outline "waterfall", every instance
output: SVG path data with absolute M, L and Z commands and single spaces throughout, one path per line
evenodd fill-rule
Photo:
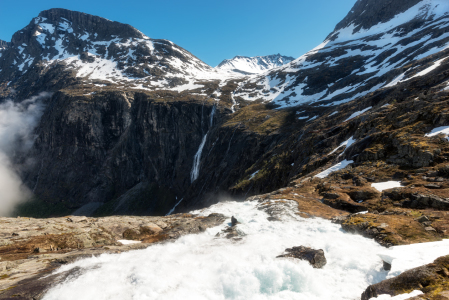
M 207 133 L 206 133 L 203 138 L 198 150 L 194 157 L 194 161 L 191 173 L 191 181 L 192 183 L 198 178 L 199 174 L 199 168 L 200 160 L 203 148 L 205 144 L 207 137 Z
M 194 157 L 194 161 L 193 166 L 191 172 L 191 181 L 192 183 L 199 177 L 200 163 L 201 156 L 209 131 L 213 124 L 213 118 L 216 111 L 216 106 L 214 105 L 211 112 L 210 117 L 210 123 L 209 121 L 210 126 L 208 131 L 204 136 L 200 145 L 197 152 Z
M 212 109 L 210 117 L 210 127 L 208 128 L 211 128 L 213 124 L 213 119 L 216 109 L 216 107 L 215 104 L 212 108 Z
M 183 198 L 181 198 L 181 200 L 175 204 L 175 206 L 165 215 L 167 216 L 171 215 L 173 212 L 174 214 L 174 212 L 176 208 L 183 200 Z

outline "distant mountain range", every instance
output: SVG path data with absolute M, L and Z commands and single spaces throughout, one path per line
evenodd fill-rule
M 266 71 L 286 64 L 294 60 L 293 57 L 284 56 L 279 54 L 263 56 L 248 57 L 244 56 L 236 56 L 231 59 L 227 59 L 221 62 L 216 68 L 220 70 L 227 70 L 249 75 L 250 74 L 257 74 L 262 73 Z

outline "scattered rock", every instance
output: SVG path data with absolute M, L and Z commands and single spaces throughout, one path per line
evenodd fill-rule
M 415 220 L 418 221 L 419 223 L 423 223 L 429 221 L 429 218 L 427 216 L 423 215 L 417 219 Z
M 285 257 L 295 258 L 303 260 L 307 260 L 314 268 L 322 268 L 325 264 L 326 266 L 327 261 L 325 257 L 324 252 L 322 249 L 316 250 L 308 247 L 301 246 L 297 247 L 287 248 L 285 251 L 289 253 L 277 256 L 278 258 Z
M 441 187 L 440 185 L 436 184 L 427 184 L 423 186 L 430 189 L 440 189 Z
M 438 171 L 433 171 L 426 174 L 428 175 L 426 176 L 431 177 L 437 177 L 439 173 Z
M 235 217 L 233 215 L 231 218 L 231 226 L 235 226 L 239 223 Z

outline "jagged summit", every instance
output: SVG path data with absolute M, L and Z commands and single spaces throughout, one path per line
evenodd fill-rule
M 273 68 L 281 66 L 294 60 L 294 57 L 285 56 L 278 54 L 273 55 L 263 56 L 248 57 L 244 56 L 236 56 L 231 59 L 226 59 L 219 64 L 215 69 L 224 70 L 228 70 L 245 74 L 250 74 L 261 73 Z

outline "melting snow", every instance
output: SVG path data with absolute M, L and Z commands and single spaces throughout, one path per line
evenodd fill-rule
M 358 116 L 371 109 L 372 108 L 371 106 L 369 107 L 364 109 L 360 111 L 358 111 L 354 113 L 345 120 L 342 122 L 345 122 Z
M 398 181 L 387 181 L 389 182 L 373 183 L 370 185 L 379 191 L 381 192 L 384 190 L 399 187 L 401 187 L 401 183 Z
M 420 72 L 412 77 L 410 79 L 421 76 L 423 76 L 429 73 L 434 70 L 441 65 L 441 63 L 447 58 L 443 58 L 435 62 L 434 63 L 433 65 Z
M 129 240 L 116 240 L 119 242 L 124 245 L 132 244 L 141 243 L 141 241 Z
M 370 300 L 404 300 L 420 295 L 424 293 L 418 290 L 416 290 L 409 293 L 402 294 L 394 296 L 386 295 L 388 294 L 379 295 L 379 296 L 374 298 L 370 298 Z
M 324 178 L 326 177 L 333 172 L 343 169 L 350 164 L 354 162 L 352 160 L 348 161 L 349 160 L 344 160 L 331 167 L 316 175 L 314 176 L 320 178 Z
M 443 126 L 435 128 L 429 133 L 424 135 L 427 137 L 430 137 L 435 136 L 439 134 L 443 134 L 445 135 L 447 140 L 449 140 L 449 126 Z
M 383 261 L 391 264 L 391 269 L 388 274 L 387 278 L 391 278 L 396 276 L 407 270 L 431 263 L 439 257 L 449 255 L 449 238 L 442 241 L 425 243 L 424 243 L 401 246 L 395 246 L 381 252 L 379 254 Z
M 328 155 L 330 155 L 337 151 L 340 148 L 344 146 L 346 146 L 346 149 L 348 149 L 356 140 L 352 137 L 347 140 L 341 143 L 338 147 L 331 151 Z

